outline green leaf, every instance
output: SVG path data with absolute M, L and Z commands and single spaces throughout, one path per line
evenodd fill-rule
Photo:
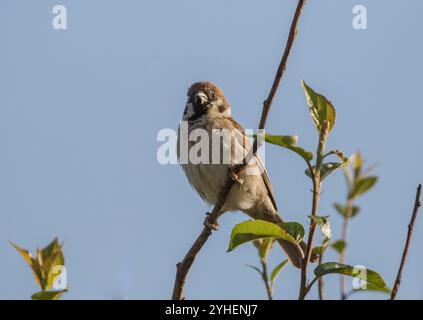
M 352 191 L 350 193 L 348 198 L 353 199 L 365 193 L 371 189 L 376 183 L 378 179 L 378 177 L 374 176 L 368 176 L 370 177 L 358 178 L 356 182 Z
M 59 243 L 57 238 L 55 238 L 50 244 L 41 250 L 41 256 L 43 261 L 45 261 L 52 255 L 56 252 L 61 249 L 61 247 Z
M 265 260 L 266 260 L 268 254 L 272 247 L 273 247 L 274 239 L 270 238 L 266 238 L 268 239 L 260 239 L 253 241 L 253 243 L 256 247 L 257 248 L 259 253 L 260 259 Z
M 380 288 L 386 288 L 386 284 L 382 278 L 377 272 L 367 269 L 365 273 L 360 268 L 356 268 L 356 269 L 352 266 L 334 262 L 328 262 L 320 265 L 315 268 L 314 273 L 317 278 L 321 277 L 328 274 L 339 274 L 348 276 L 357 277 L 365 281 L 370 284 L 371 284 Z
M 271 273 L 270 277 L 270 281 L 273 283 L 276 279 L 278 275 L 280 272 L 289 261 L 290 260 L 285 260 L 275 267 Z
M 45 290 L 50 290 L 53 286 L 55 279 L 61 275 L 62 269 L 61 269 L 64 265 L 64 257 L 62 251 L 60 250 L 55 253 L 48 258 L 46 262 L 47 277 L 47 281 L 46 285 Z
M 338 157 L 342 162 L 344 162 L 348 161 L 348 157 L 345 156 L 344 153 L 339 150 L 331 150 L 331 151 L 324 155 L 323 158 L 325 158 L 329 156 L 334 155 Z
M 296 243 L 295 239 L 291 235 L 276 224 L 262 220 L 249 220 L 236 225 L 232 230 L 228 251 L 229 252 L 233 250 L 240 245 L 250 241 L 266 238 L 274 238 L 286 240 L 291 242 Z
M 331 230 L 330 225 L 329 216 L 309 216 L 309 218 L 315 222 L 320 228 L 325 238 L 326 239 L 330 239 L 332 235 L 331 234 Z
M 283 229 L 289 233 L 297 242 L 299 242 L 304 238 L 305 234 L 305 230 L 303 226 L 299 223 L 295 222 L 283 222 L 281 225 L 282 229 Z
M 344 217 L 347 217 L 348 213 L 347 211 L 347 207 L 344 205 L 337 203 L 335 203 L 334 206 L 338 213 Z M 348 217 L 351 218 L 357 215 L 360 209 L 358 206 L 352 206 L 351 213 L 352 214 Z
M 323 246 L 317 246 L 312 249 L 312 254 L 317 255 L 315 256 L 320 256 L 324 251 L 327 248 Z
M 322 95 L 316 92 L 312 89 L 302 80 L 302 86 L 303 86 L 308 105 L 310 109 L 311 116 L 316 127 L 319 132 L 322 130 L 324 122 L 329 121 L 329 131 L 332 129 L 335 123 L 336 116 L 336 112 L 334 107 L 331 102 Z
M 32 269 L 34 277 L 37 283 L 43 291 L 47 291 L 52 288 L 53 283 L 57 276 L 60 275 L 60 270 L 58 270 L 57 266 L 64 266 L 64 257 L 60 246 L 56 237 L 49 245 L 42 249 L 36 249 L 36 256 L 34 257 L 26 250 L 23 249 L 13 243 L 11 243 L 14 248 L 20 253 Z
M 339 163 L 337 162 L 333 162 L 323 163 L 321 169 L 321 180 L 325 179 L 328 176 L 336 170 L 346 167 L 349 163 L 350 161 L 347 157 L 347 161 Z
M 287 136 L 277 135 L 265 134 L 265 136 L 266 142 L 267 142 L 284 147 L 287 145 L 297 145 L 298 141 L 298 136 L 296 135 Z
M 256 271 L 262 276 L 262 271 L 257 267 L 253 265 L 247 264 L 246 266 Z
M 269 143 L 283 147 L 288 149 L 296 153 L 301 156 L 301 157 L 307 161 L 311 161 L 313 158 L 313 153 L 304 149 L 300 147 L 296 146 L 298 138 L 297 136 L 278 136 L 267 134 L 265 134 L 265 141 Z
M 366 283 L 366 287 L 365 289 L 359 288 L 361 289 L 354 289 L 355 292 L 364 291 L 372 291 L 381 292 L 389 294 L 392 291 L 387 287 L 383 287 L 383 288 L 376 285 L 370 283 Z
M 41 256 L 41 251 L 37 246 L 36 250 L 36 254 L 34 259 L 36 262 L 38 264 L 41 275 L 41 288 L 44 292 L 46 290 L 47 276 L 43 263 L 42 254 Z
M 346 246 L 346 242 L 343 240 L 339 240 L 335 241 L 335 242 L 331 244 L 331 247 L 335 250 L 340 254 L 345 250 Z
M 34 259 L 33 258 L 30 252 L 20 247 L 12 242 L 9 243 L 21 254 L 21 255 L 28 264 L 32 267 Z
M 363 163 L 363 159 L 361 153 L 362 152 L 356 152 L 354 158 L 354 162 L 353 166 L 354 174 L 356 178 L 359 177 L 362 169 Z
M 328 242 L 332 236 L 332 233 L 330 223 L 329 216 L 310 216 L 308 217 L 317 223 L 317 224 L 320 228 L 323 235 L 325 239 L 325 242 Z
M 343 171 L 344 175 L 348 188 L 348 190 L 351 190 L 353 186 L 354 180 L 353 175 L 352 177 L 351 171 L 349 167 L 345 167 Z
M 329 216 L 309 216 L 309 218 L 316 222 L 320 227 L 325 226 L 323 225 L 327 224 L 328 220 L 329 220 Z
M 43 278 L 42 274 L 41 267 L 37 259 L 33 258 L 30 252 L 26 250 L 11 242 L 10 243 L 21 255 L 30 267 L 31 267 L 33 274 L 34 279 L 41 289 L 43 289 L 44 284 L 43 283 Z
M 350 163 L 351 159 L 352 158 L 345 158 L 348 159 L 344 162 L 339 163 L 337 162 L 331 162 L 323 163 L 321 166 L 321 179 L 322 181 L 328 176 L 336 170 L 346 167 Z M 306 171 L 305 169 L 305 174 L 311 178 L 312 178 L 312 176 L 309 169 L 307 169 Z M 313 166 L 313 170 L 315 170 L 315 166 Z
M 64 290 L 60 291 L 44 291 L 38 292 L 32 295 L 31 298 L 33 300 L 57 300 L 68 290 Z
M 53 285 L 53 283 L 57 276 L 59 276 L 61 271 L 60 267 L 64 266 L 64 258 L 61 245 L 59 243 L 56 237 L 50 244 L 41 250 L 37 256 L 39 256 L 41 260 L 43 278 L 45 278 L 45 284 L 44 291 L 47 291 L 51 289 Z

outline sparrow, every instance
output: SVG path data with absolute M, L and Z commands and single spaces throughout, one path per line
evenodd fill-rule
M 268 173 L 265 169 L 262 161 L 258 155 L 249 161 L 245 169 L 240 172 L 239 176 L 234 176 L 232 169 L 243 160 L 250 150 L 250 145 L 244 129 L 232 118 L 230 106 L 222 90 L 215 84 L 208 82 L 196 82 L 189 88 L 187 94 L 188 98 L 179 128 L 177 154 L 180 163 L 189 182 L 203 200 L 209 204 L 214 205 L 218 202 L 220 193 L 226 184 L 228 179 L 234 178 L 236 180 L 223 205 L 222 212 L 231 211 L 242 211 L 251 218 L 263 220 L 278 224 L 283 222 L 278 210 Z M 195 141 L 182 141 L 181 134 L 181 126 L 184 122 L 188 124 L 188 136 L 198 128 L 207 133 L 209 154 L 204 157 L 207 161 L 181 161 L 183 143 L 188 146 L 188 153 L 191 158 Z M 304 257 L 305 242 L 295 243 L 284 240 L 277 240 L 294 267 L 301 268 Z M 213 159 L 213 139 L 220 133 L 224 138 L 218 141 L 219 161 L 216 161 L 217 156 Z M 222 155 L 229 154 L 231 158 L 223 161 Z

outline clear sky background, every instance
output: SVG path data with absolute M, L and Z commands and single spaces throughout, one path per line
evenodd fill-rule
M 158 130 L 177 127 L 184 107 L 188 85 L 199 80 L 214 81 L 223 88 L 232 106 L 234 116 L 245 128 L 255 128 L 282 53 L 297 1 L 195 0 L 168 1 L 102 0 L 42 1 L 0 0 L 0 260 L 0 298 L 25 299 L 37 290 L 29 268 L 7 241 L 12 241 L 34 252 L 36 245 L 44 246 L 56 236 L 63 241 L 70 291 L 63 297 L 69 299 L 165 299 L 171 297 L 176 265 L 201 230 L 205 212 L 209 209 L 192 190 L 179 165 L 161 166 L 156 159 Z M 337 110 L 337 121 L 327 148 L 339 148 L 349 155 L 360 148 L 368 164 L 380 163 L 375 172 L 381 177 L 377 186 L 359 201 L 363 211 L 351 223 L 347 263 L 364 265 L 379 272 L 392 287 L 402 251 L 417 184 L 423 181 L 421 128 L 423 116 L 421 92 L 423 44 L 421 38 L 423 2 L 419 0 L 393 1 L 309 0 L 301 19 L 298 38 L 268 121 L 268 131 L 277 134 L 299 134 L 301 145 L 313 150 L 317 140 L 300 83 L 302 78 L 333 102 Z M 231 253 L 226 253 L 231 227 L 247 218 L 239 212 L 221 218 L 221 230 L 213 235 L 196 261 L 186 287 L 186 298 L 209 299 L 263 299 L 267 296 L 258 275 L 244 264 L 258 264 L 255 249 L 248 244 Z M 311 200 L 310 181 L 304 174 L 304 164 L 296 155 L 272 146 L 266 146 L 266 165 L 273 183 L 280 210 L 286 219 L 308 224 Z M 423 299 L 422 254 L 423 220 L 418 220 L 399 298 Z M 320 215 L 332 215 L 334 238 L 339 237 L 340 218 L 332 207 L 333 202 L 344 202 L 346 191 L 343 175 L 339 172 L 328 179 L 323 188 Z M 279 299 L 297 298 L 300 272 L 288 266 L 277 281 L 275 297 Z M 52 28 L 52 7 L 58 4 L 66 5 L 68 12 L 68 31 L 57 31 Z M 368 8 L 368 30 L 358 31 L 352 28 L 352 7 L 362 3 Z M 339 298 L 338 276 L 327 276 L 327 298 Z M 385 295 L 377 293 L 356 293 L 355 298 L 386 299 Z M 270 258 L 270 264 L 275 265 L 285 258 L 276 247 Z M 337 256 L 331 252 L 326 259 L 333 260 Z M 314 289 L 310 297 L 317 297 Z

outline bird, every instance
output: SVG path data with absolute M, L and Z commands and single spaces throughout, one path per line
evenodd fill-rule
M 222 212 L 233 211 L 239 211 L 243 212 L 253 219 L 257 219 L 279 224 L 283 222 L 278 210 L 269 176 L 260 157 L 256 155 L 247 163 L 246 170 L 242 170 L 238 176 L 233 172 L 234 167 L 241 162 L 250 150 L 250 145 L 244 129 L 232 116 L 230 106 L 223 92 L 216 84 L 202 81 L 192 84 L 189 88 L 187 94 L 187 100 L 178 132 L 177 157 L 190 184 L 205 202 L 215 206 L 219 199 L 220 193 L 230 177 L 236 180 L 230 191 L 222 208 Z M 301 268 L 304 258 L 305 242 L 295 243 L 279 239 L 279 243 L 292 265 L 297 268 Z M 202 150 L 195 146 L 204 135 L 206 140 Z M 187 124 L 188 134 L 183 136 L 181 133 L 183 124 Z M 183 151 L 189 156 L 184 156 Z M 193 133 L 194 139 L 190 138 Z M 217 140 L 218 144 L 212 143 Z M 207 154 L 200 154 L 200 151 Z

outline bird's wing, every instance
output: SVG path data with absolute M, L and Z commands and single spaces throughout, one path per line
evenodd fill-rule
M 265 168 L 263 163 L 259 156 L 256 155 L 257 164 L 261 173 L 262 178 L 266 186 L 268 193 L 270 199 L 276 211 L 278 211 L 278 210 L 275 198 L 274 199 L 273 189 L 270 180 L 269 176 L 266 169 Z
M 268 195 L 276 211 L 278 210 L 276 202 L 274 197 L 273 190 L 270 180 L 269 176 L 262 161 L 258 155 L 255 155 L 256 163 L 261 173 L 262 178 L 268 192 Z M 236 135 L 238 142 L 242 145 L 244 149 L 246 155 L 250 150 L 250 143 L 248 142 L 248 138 L 245 134 L 245 131 L 240 124 L 239 124 L 231 117 L 226 118 L 233 124 L 233 126 L 242 134 Z

